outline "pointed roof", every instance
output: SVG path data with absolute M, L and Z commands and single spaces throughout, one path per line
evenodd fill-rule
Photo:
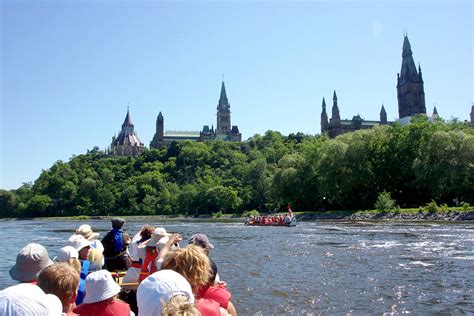
M 382 105 L 380 113 L 382 115 L 386 115 L 386 111 L 383 104 Z
M 337 97 L 336 92 L 334 89 L 333 100 L 333 101 L 337 100 Z
M 324 113 L 326 110 L 326 105 L 324 96 L 322 102 L 322 107 Z
M 220 96 L 220 100 L 227 100 L 227 98 L 225 86 L 224 81 L 222 81 L 221 91 Z
M 414 62 L 412 54 L 411 46 L 409 41 L 407 35 L 405 35 L 403 44 L 402 59 L 402 64 L 400 74 L 400 83 L 413 82 L 418 82 L 419 78 L 415 63 Z
M 127 112 L 123 125 L 122 123 L 122 128 L 130 126 L 133 126 L 129 112 L 129 110 L 127 107 Z
M 158 118 L 162 119 L 163 117 L 162 113 L 160 110 L 158 117 Z
M 436 106 L 434 106 L 433 113 L 434 116 L 435 114 L 438 115 L 437 109 Z

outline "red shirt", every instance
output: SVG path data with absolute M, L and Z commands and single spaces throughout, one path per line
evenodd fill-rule
M 74 309 L 73 312 L 79 315 L 90 316 L 130 316 L 130 305 L 118 299 L 114 300 L 107 300 L 94 303 L 87 304 L 83 303 Z
M 219 303 L 215 301 L 203 298 L 202 298 L 195 300 L 195 305 L 198 310 L 201 314 L 201 316 L 220 316 L 220 314 Z
M 231 298 L 231 294 L 225 287 L 207 286 L 199 289 L 197 296 L 199 298 L 203 298 L 211 300 L 218 302 L 220 307 L 222 307 L 226 310 L 228 308 L 228 304 Z

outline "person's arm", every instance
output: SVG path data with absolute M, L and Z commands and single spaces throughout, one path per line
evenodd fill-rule
M 180 235 L 176 233 L 177 234 L 172 234 L 169 238 L 168 242 L 165 244 L 159 253 L 156 259 L 155 264 L 158 270 L 162 269 L 161 268 L 161 264 L 162 264 L 165 257 L 169 252 L 173 246 L 177 243 L 182 240 L 182 239 Z

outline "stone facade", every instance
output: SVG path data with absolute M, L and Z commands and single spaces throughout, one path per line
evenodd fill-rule
M 237 125 L 232 126 L 231 123 L 230 104 L 227 97 L 224 81 L 222 82 L 221 91 L 217 107 L 217 121 L 216 130 L 212 125 L 210 129 L 208 125 L 204 125 L 201 131 L 192 131 L 188 132 L 178 131 L 170 131 L 164 132 L 164 117 L 160 111 L 156 121 L 156 132 L 150 144 L 150 148 L 158 148 L 169 145 L 172 141 L 186 140 L 199 141 L 214 140 L 218 140 L 218 139 L 226 141 L 240 142 L 242 137 Z
M 402 51 L 402 62 L 401 71 L 397 76 L 397 92 L 399 116 L 399 122 L 402 124 L 409 123 L 412 116 L 419 114 L 426 114 L 425 98 L 422 74 L 420 66 L 416 69 L 412 54 L 410 43 L 407 36 L 405 34 Z M 337 100 L 336 92 L 334 91 L 333 99 L 332 116 L 329 120 L 326 110 L 326 106 L 324 98 L 323 99 L 321 118 L 321 133 L 326 133 L 332 138 L 345 133 L 363 129 L 368 129 L 374 126 L 395 123 L 387 121 L 387 114 L 383 104 L 380 113 L 380 119 L 377 121 L 370 121 L 362 119 L 359 115 L 353 116 L 352 120 L 341 120 Z M 435 106 L 432 119 L 435 119 L 439 117 Z
M 376 125 L 391 124 L 394 122 L 387 122 L 387 115 L 384 106 L 382 105 L 379 121 L 371 121 L 363 120 L 359 115 L 353 116 L 352 120 L 341 120 L 337 100 L 337 96 L 335 90 L 333 96 L 332 117 L 328 122 L 328 117 L 326 111 L 326 105 L 324 97 L 322 102 L 321 125 L 321 133 L 327 133 L 330 138 L 334 138 L 340 135 L 345 133 L 363 129 L 369 129 Z

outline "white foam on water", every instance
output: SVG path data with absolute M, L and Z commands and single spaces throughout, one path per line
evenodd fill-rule
M 402 246 L 403 244 L 395 242 L 396 241 L 386 241 L 382 244 L 375 244 L 370 246 L 370 248 L 383 248 L 387 249 L 392 248 L 399 246 Z
M 409 264 L 414 265 L 418 265 L 426 267 L 427 266 L 433 266 L 434 264 L 424 262 L 420 261 L 412 261 L 414 262 L 410 262 Z

